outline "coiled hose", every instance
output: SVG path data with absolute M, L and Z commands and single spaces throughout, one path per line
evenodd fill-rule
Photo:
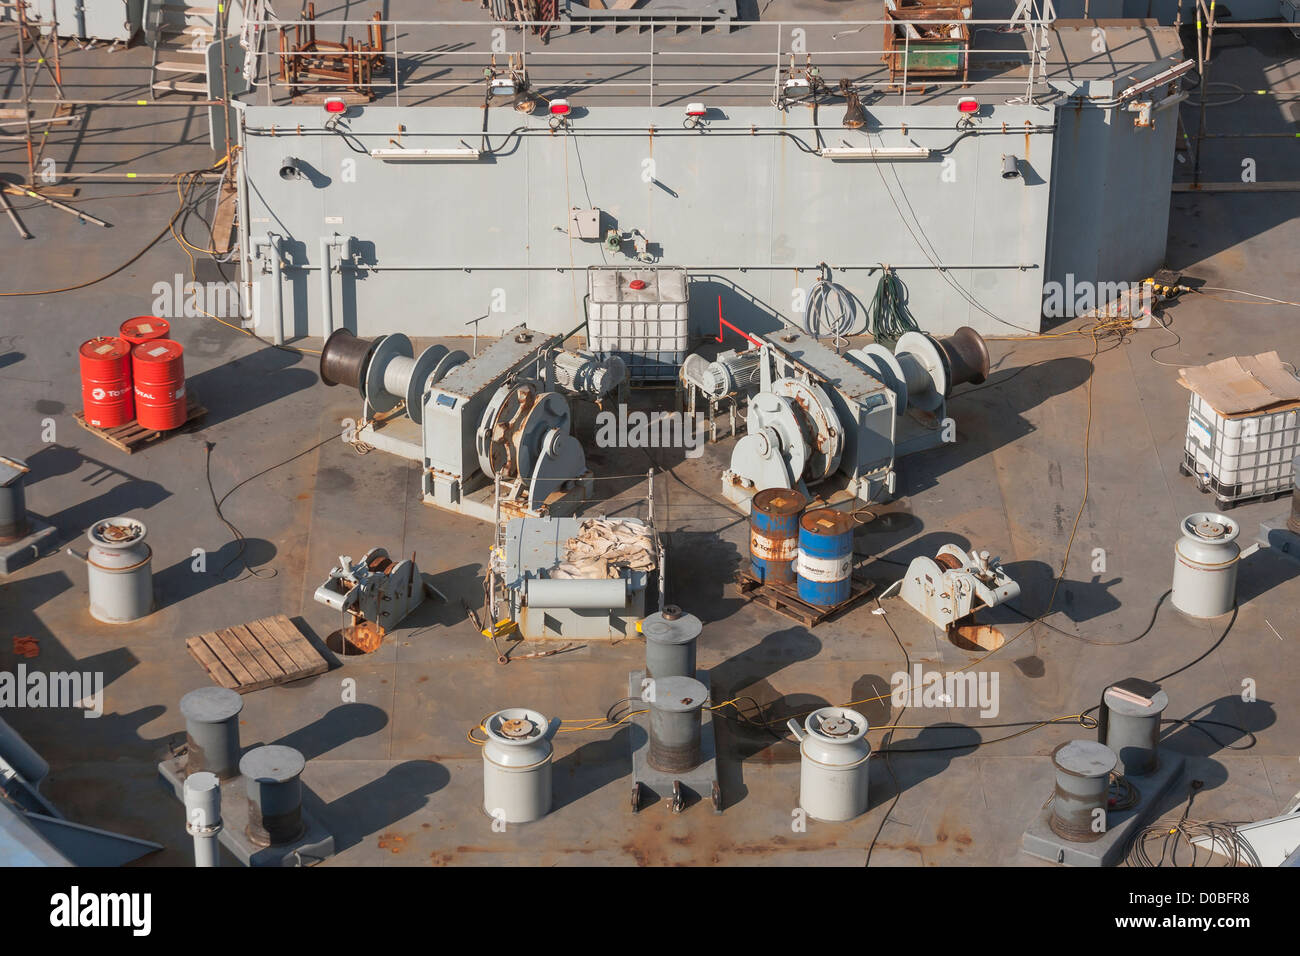
M 869 309 L 868 328 L 876 342 L 894 342 L 907 332 L 920 331 L 907 306 L 904 287 L 894 271 L 887 266 L 882 266 L 882 274 Z
M 831 335 L 837 348 L 853 333 L 857 320 L 855 300 L 844 288 L 832 281 L 830 267 L 821 262 L 819 276 L 809 294 L 804 321 L 805 330 L 815 338 L 819 339 L 826 335 Z

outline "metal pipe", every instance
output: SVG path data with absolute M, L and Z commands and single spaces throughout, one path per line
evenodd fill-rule
M 320 290 L 322 310 L 322 321 L 323 327 L 322 336 L 327 338 L 334 330 L 331 261 L 331 250 L 337 237 L 331 238 L 322 236 L 319 241 L 320 259 Z
M 253 313 L 253 298 L 254 281 L 252 277 L 251 225 L 246 221 L 248 216 L 238 216 L 238 229 L 239 253 L 241 270 L 241 325 L 245 325 Z M 246 143 L 244 116 L 244 105 L 236 100 L 234 105 L 237 122 L 237 141 L 239 152 L 227 162 L 236 164 L 236 179 L 238 208 L 247 210 L 249 201 L 246 165 L 242 160 Z
M 229 12 L 224 4 L 218 4 L 218 12 L 215 18 L 216 40 L 219 45 L 222 86 L 222 94 L 221 101 L 223 117 L 224 143 L 224 154 L 228 160 L 231 154 L 230 125 L 231 110 L 229 106 L 230 98 L 228 79 L 226 42 Z
M 643 137 L 653 134 L 656 138 L 669 135 L 698 136 L 696 131 L 669 127 L 584 126 L 569 130 L 570 134 L 614 134 Z M 710 136 L 735 135 L 749 138 L 758 135 L 782 135 L 794 132 L 827 132 L 830 127 L 820 126 L 771 126 L 744 125 L 735 127 L 710 127 Z M 292 136 L 322 136 L 335 135 L 332 130 L 321 127 L 306 127 L 297 126 L 282 128 L 273 125 L 268 127 L 246 127 L 247 133 L 278 138 Z M 960 137 L 981 135 L 1020 136 L 1027 134 L 1051 134 L 1056 128 L 1048 125 L 1021 125 L 1004 129 L 1000 126 L 963 130 Z M 402 130 L 403 138 L 427 136 L 450 138 L 479 138 L 484 134 L 482 129 L 465 132 L 453 130 Z M 896 131 L 910 134 L 919 131 L 954 131 L 951 125 L 920 125 L 907 123 L 880 127 L 874 132 L 879 133 Z M 555 135 L 548 127 L 520 127 L 515 134 L 549 138 Z M 390 136 L 387 131 L 350 131 L 356 136 Z
M 180 102 L 137 100 L 133 101 L 104 99 L 67 99 L 31 98 L 27 102 L 33 105 L 107 106 L 116 107 L 164 107 L 192 109 L 197 106 L 221 105 L 221 100 L 204 100 L 200 101 L 190 100 Z M 0 104 L 22 103 L 22 99 L 9 98 L 0 100 Z
M 24 118 L 28 169 L 28 183 L 35 182 L 35 160 L 33 151 L 30 100 L 30 92 L 26 70 L 25 41 L 27 37 L 26 7 L 21 5 L 17 9 L 17 19 L 19 28 L 18 49 Z
M 588 579 L 580 580 L 529 578 L 524 583 L 524 594 L 528 606 L 536 609 L 557 608 L 614 610 L 625 608 L 628 602 L 628 580 L 624 578 L 595 580 Z
M 283 292 L 281 254 L 282 237 L 277 234 L 269 233 L 253 239 L 252 244 L 255 249 L 267 248 L 270 254 L 272 281 L 272 333 L 274 345 L 284 344 L 283 319 Z M 301 269 L 309 269 L 307 265 Z
M 277 346 L 284 343 L 283 296 L 281 236 L 274 235 L 268 237 L 272 256 L 271 262 L 273 281 L 273 341 Z
M 377 273 L 393 271 L 512 271 L 565 273 L 570 271 L 586 272 L 588 265 L 557 265 L 476 263 L 467 265 L 415 264 L 381 265 L 355 264 L 356 271 L 371 271 Z M 675 268 L 691 271 L 771 271 L 818 272 L 823 264 L 726 264 L 705 263 L 697 264 L 674 265 Z M 1036 270 L 1041 266 L 1036 263 L 949 263 L 937 265 L 928 262 L 913 264 L 890 264 L 889 269 L 953 271 L 957 270 L 998 269 Z M 880 270 L 881 264 L 866 264 L 830 265 L 834 271 L 865 271 L 870 274 Z M 308 272 L 317 270 L 320 266 L 303 264 L 291 267 Z M 254 241 L 265 244 L 265 239 L 258 239 Z
M 1202 43 L 1202 21 L 1204 9 L 1201 0 L 1196 0 L 1196 14 L 1195 32 L 1197 45 L 1198 71 L 1201 92 L 1198 125 L 1198 133 L 1195 150 L 1193 174 L 1193 185 L 1199 184 L 1202 146 L 1209 86 L 1206 68 L 1207 49 Z
M 44 196 L 28 188 L 18 187 L 5 187 L 4 191 L 16 195 L 21 194 L 26 197 L 35 199 L 49 206 L 74 216 L 81 220 L 87 221 L 104 228 L 111 228 L 110 223 L 63 203 Z
M 213 774 L 206 771 L 189 775 L 185 780 L 183 790 L 184 803 L 186 811 L 186 830 L 193 837 L 195 866 L 201 868 L 213 868 L 219 866 L 219 856 L 217 838 L 222 829 L 220 780 Z
M 1292 466 L 1293 473 L 1292 480 L 1291 509 L 1287 521 L 1287 528 L 1294 533 L 1300 534 L 1300 454 L 1293 459 Z
M 933 20 L 806 20 L 765 20 L 760 23 L 745 23 L 746 28 L 757 29 L 768 27 L 830 27 L 839 28 L 865 26 L 882 26 L 891 24 L 933 25 Z M 331 26 L 370 26 L 377 25 L 453 27 L 474 27 L 487 31 L 499 24 L 480 20 L 364 20 L 330 19 L 315 22 Z M 1020 23 L 1050 26 L 1054 20 L 1021 18 L 1017 20 L 1004 19 L 962 19 L 967 25 L 1014 25 Z M 616 25 L 621 28 L 636 25 L 659 28 L 665 25 L 664 20 L 633 18 L 618 18 Z M 574 26 L 570 20 L 532 20 L 513 21 L 514 26 Z M 245 20 L 248 25 L 257 27 L 282 26 L 287 22 L 277 19 Z M 536 51 L 530 55 L 537 56 L 542 51 Z M 614 22 L 600 25 L 615 26 Z

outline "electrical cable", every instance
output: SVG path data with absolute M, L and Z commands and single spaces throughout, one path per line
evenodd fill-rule
M 894 797 L 880 822 L 868 848 L 863 867 L 869 867 L 874 850 L 886 824 L 894 811 L 901 797 L 901 790 L 897 776 L 892 766 L 892 750 L 893 734 L 907 709 L 906 697 L 896 718 L 881 742 L 881 748 L 885 754 L 884 761 L 891 778 L 895 792 Z M 904 657 L 905 667 L 904 673 L 911 674 L 911 664 L 910 655 L 897 632 L 889 621 L 887 615 L 881 613 L 880 618 L 884 620 Z M 883 611 L 879 597 L 875 597 L 875 602 L 879 610 Z
M 1159 684 L 1170 678 L 1186 671 L 1202 661 L 1220 647 L 1236 623 L 1239 611 L 1239 607 L 1234 599 L 1231 616 L 1219 637 L 1208 649 L 1188 663 L 1154 680 L 1153 683 Z
M 1141 791 L 1123 774 L 1112 771 L 1109 776 L 1107 799 L 1107 808 L 1109 812 L 1122 812 L 1133 808 L 1141 802 Z
M 1258 304 L 1271 304 L 1291 306 L 1300 308 L 1300 302 L 1275 298 L 1256 293 L 1233 289 L 1217 287 L 1202 286 L 1189 291 L 1219 301 L 1230 302 L 1236 304 L 1252 304 L 1244 303 L 1239 300 L 1230 300 L 1206 294 L 1208 292 L 1219 291 L 1248 296 L 1255 299 L 1265 300 Z
M 1195 796 L 1204 787 L 1201 780 L 1192 780 L 1186 804 L 1180 817 L 1172 824 L 1157 823 L 1143 828 L 1135 834 L 1126 855 L 1126 863 L 1138 868 L 1179 867 L 1178 855 L 1180 850 L 1191 850 L 1191 859 L 1187 866 L 1196 867 L 1200 850 L 1195 841 L 1199 839 L 1208 843 L 1203 867 L 1210 867 L 1216 852 L 1225 858 L 1222 867 L 1260 866 L 1260 861 L 1252 846 L 1239 834 L 1234 823 L 1192 820 L 1189 816 Z M 1153 853 L 1158 846 L 1158 857 Z
M 238 543 L 237 553 L 217 571 L 216 575 L 224 580 L 233 580 L 224 576 L 225 570 L 236 561 L 241 561 L 246 571 L 254 577 L 265 578 L 274 577 L 276 573 L 273 568 L 270 574 L 259 573 L 244 560 L 245 539 L 241 531 L 224 514 L 223 507 L 226 501 L 240 488 L 272 471 L 299 459 L 332 441 L 338 440 L 337 436 L 332 436 L 315 443 L 299 452 L 259 471 L 239 481 L 218 498 L 215 491 L 211 475 L 211 456 L 216 444 L 212 442 L 205 442 L 205 477 L 215 511 L 219 519 L 231 533 L 232 539 Z M 363 422 L 357 426 L 357 434 L 367 424 Z M 359 442 L 355 438 L 351 443 L 355 447 Z
M 251 329 L 240 326 L 227 321 L 197 305 L 197 310 L 205 316 L 234 331 L 252 338 L 266 347 L 294 354 L 302 354 L 321 355 L 320 351 L 299 346 L 295 346 L 268 341 Z M 191 280 L 197 283 L 197 264 L 191 251 L 194 247 L 177 235 L 170 222 L 168 229 L 189 260 Z M 218 272 L 225 280 L 225 274 L 220 265 L 230 260 L 216 259 Z M 359 453 L 365 454 L 360 448 L 361 442 L 357 446 Z
M 1160 609 L 1164 602 L 1172 593 L 1171 589 L 1163 593 L 1158 599 L 1152 610 L 1147 626 L 1136 636 L 1117 641 L 1108 641 L 1096 640 L 1072 633 L 1049 623 L 1041 618 L 1035 619 L 1009 602 L 1005 602 L 1001 605 L 1028 621 L 1036 620 L 1043 625 L 1067 638 L 1093 646 L 1123 646 L 1134 643 L 1148 635 L 1154 627 Z
M 111 270 L 95 278 L 64 287 L 42 290 L 16 291 L 1 291 L 0 296 L 18 297 L 51 295 L 80 290 L 104 281 L 123 271 L 140 259 L 170 232 L 177 219 L 182 215 L 184 203 L 184 198 L 161 230 L 141 248 L 125 261 Z M 224 156 L 218 163 L 206 168 L 188 171 L 177 178 L 179 184 L 182 177 L 188 176 L 192 177 L 186 189 L 187 196 L 198 176 L 215 171 L 225 160 Z
M 1189 94 L 1187 98 L 1188 105 L 1201 106 L 1204 98 L 1204 106 L 1208 108 L 1235 104 L 1246 98 L 1248 94 L 1244 88 L 1237 84 L 1225 81 L 1212 81 L 1204 85 L 1202 98 L 1194 98 Z M 1215 87 L 1229 88 L 1222 93 L 1213 92 Z M 1215 100 L 1211 101 L 1215 96 L 1231 96 L 1230 99 Z M 1195 86 L 1200 87 L 1199 81 Z
M 997 315 L 986 308 L 980 303 L 963 287 L 952 278 L 947 269 L 941 266 L 938 253 L 926 235 L 920 220 L 908 199 L 900 177 L 892 162 L 882 165 L 888 165 L 893 175 L 903 201 L 908 207 L 917 228 L 914 230 L 904 214 L 880 167 L 882 163 L 872 163 L 901 222 L 922 254 L 938 272 L 941 278 L 951 287 L 970 305 L 994 320 L 1023 332 L 1033 334 L 1035 330 L 1016 324 Z M 884 139 L 882 134 L 880 139 L 883 148 Z
M 214 572 L 215 576 L 225 581 L 236 581 L 243 577 L 241 573 L 232 578 L 227 577 L 225 573 L 228 568 L 237 561 L 241 564 L 245 572 L 255 578 L 264 579 L 274 578 L 278 573 L 275 569 L 263 570 L 252 567 L 244 556 L 246 545 L 246 540 L 240 529 L 231 522 L 225 515 L 216 494 L 211 475 L 211 454 L 215 444 L 211 442 L 205 442 L 205 478 L 214 509 L 219 520 L 226 526 L 237 546 L 235 554 Z

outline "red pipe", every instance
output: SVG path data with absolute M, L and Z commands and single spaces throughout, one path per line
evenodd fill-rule
M 724 319 L 722 315 L 722 308 L 721 297 L 719 294 L 718 299 L 718 312 L 719 332 L 716 338 L 717 343 L 721 343 L 725 340 L 723 331 L 724 327 L 735 332 L 756 346 L 761 347 L 765 344 L 751 336 L 733 324 Z

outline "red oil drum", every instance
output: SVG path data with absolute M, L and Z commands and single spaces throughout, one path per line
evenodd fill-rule
M 81 344 L 79 351 L 80 371 L 84 413 L 87 424 L 102 428 L 116 427 L 130 422 L 135 418 L 131 350 L 130 344 L 117 337 L 98 337 Z
M 157 339 L 137 345 L 131 350 L 137 420 L 141 427 L 159 431 L 177 428 L 185 422 L 187 414 L 183 348 L 179 342 L 167 339 Z
M 121 337 L 133 346 L 152 340 L 169 338 L 170 326 L 166 319 L 154 316 L 136 316 L 125 321 L 121 324 L 119 332 Z

